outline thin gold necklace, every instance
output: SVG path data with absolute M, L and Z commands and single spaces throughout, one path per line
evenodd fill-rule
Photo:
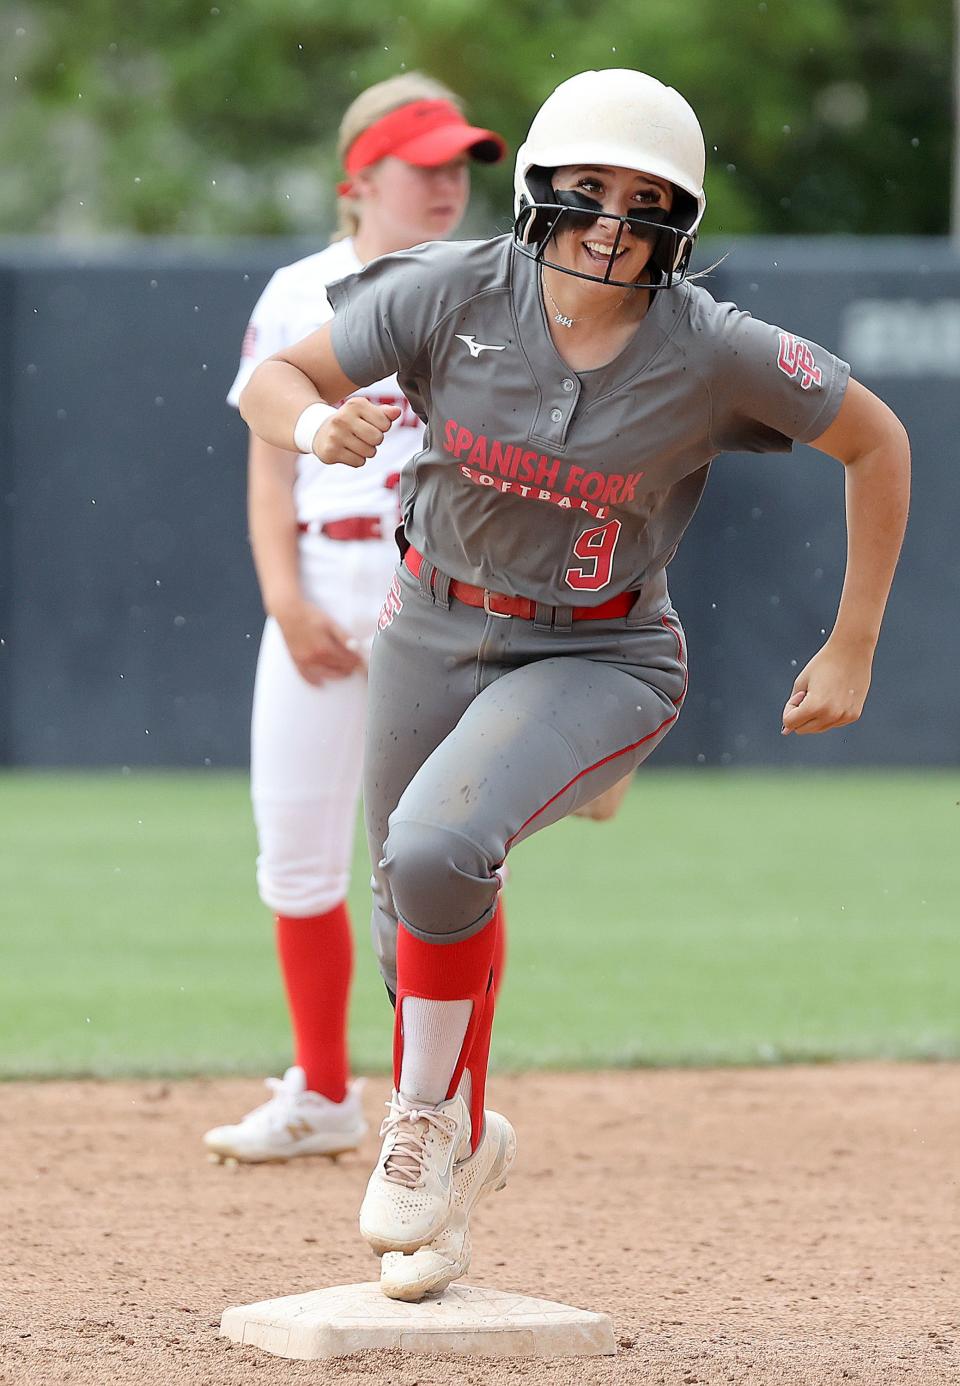
M 592 320 L 609 313 L 613 311 L 624 303 L 630 292 L 629 290 L 614 304 L 596 314 L 574 317 L 564 313 L 551 294 L 543 277 L 541 274 L 541 284 L 544 292 L 555 312 L 553 321 L 566 328 L 571 328 L 577 323 Z

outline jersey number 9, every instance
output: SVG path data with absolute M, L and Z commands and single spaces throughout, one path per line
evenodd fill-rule
M 582 561 L 583 566 L 573 565 L 565 572 L 565 581 L 572 589 L 580 591 L 598 591 L 605 587 L 611 580 L 614 553 L 621 530 L 621 521 L 613 520 L 604 525 L 586 530 L 577 538 L 573 548 L 574 556 Z

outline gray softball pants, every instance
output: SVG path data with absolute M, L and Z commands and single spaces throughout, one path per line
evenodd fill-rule
M 686 691 L 685 641 L 661 573 L 644 588 L 626 618 L 569 622 L 562 609 L 542 608 L 543 620 L 504 619 L 445 597 L 447 582 L 425 561 L 418 579 L 401 563 L 371 653 L 364 775 L 364 802 L 373 873 L 373 939 L 385 983 L 395 993 L 397 921 L 421 939 L 441 944 L 465 939 L 485 926 L 494 913 L 501 883 L 497 873 L 511 846 L 591 801 L 645 759 L 675 722 Z

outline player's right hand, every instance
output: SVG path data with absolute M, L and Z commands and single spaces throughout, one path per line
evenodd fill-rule
M 373 457 L 393 423 L 400 415 L 402 409 L 393 405 L 381 406 L 362 396 L 351 396 L 317 431 L 313 444 L 314 454 L 326 464 L 342 464 L 357 468 Z
M 286 644 L 299 673 L 308 683 L 319 686 L 329 679 L 346 677 L 365 665 L 357 643 L 323 609 L 304 601 L 276 616 Z

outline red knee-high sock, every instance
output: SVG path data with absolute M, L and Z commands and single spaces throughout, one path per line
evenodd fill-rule
M 397 968 L 398 986 L 394 1034 L 394 1084 L 399 1089 L 403 1055 L 403 999 L 408 996 L 440 1001 L 471 1000 L 472 1012 L 447 1092 L 448 1099 L 456 1091 L 471 1055 L 483 1056 L 476 1075 L 471 1071 L 471 1113 L 479 1111 L 481 1120 L 473 1122 L 473 1141 L 475 1146 L 482 1129 L 483 1093 L 487 1054 L 489 1047 L 489 1027 L 492 1023 L 493 963 L 500 926 L 499 917 L 496 913 L 489 923 L 475 935 L 461 942 L 440 944 L 423 942 L 401 925 L 398 934 Z M 487 999 L 491 1002 L 487 1019 Z M 486 1041 L 482 1038 L 486 1027 Z
M 347 1043 L 347 1015 L 353 964 L 353 940 L 348 910 L 344 901 L 326 913 L 304 918 L 276 916 L 277 947 L 288 1001 L 295 1046 L 295 1062 L 305 1070 L 308 1089 L 339 1103 L 346 1095 L 349 1066 Z

